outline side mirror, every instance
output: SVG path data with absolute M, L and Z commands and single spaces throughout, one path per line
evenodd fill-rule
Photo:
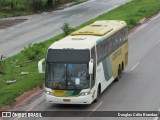
M 93 74 L 93 60 L 92 58 L 89 62 L 89 74 Z
M 45 58 L 41 59 L 38 63 L 38 69 L 39 73 L 45 73 L 43 70 L 43 63 L 45 60 Z

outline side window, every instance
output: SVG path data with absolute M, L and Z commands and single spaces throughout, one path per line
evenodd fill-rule
M 128 38 L 128 28 L 126 26 L 125 31 L 125 40 L 129 39 Z
M 123 34 L 123 41 L 125 41 L 125 34 Z
M 122 42 L 125 41 L 125 28 L 123 28 L 122 35 Z
M 109 40 L 108 45 L 107 49 L 108 47 L 108 52 L 111 53 L 112 51 L 112 42 L 110 41 Z
M 116 47 L 116 46 L 118 35 L 116 34 L 113 40 L 113 48 L 115 51 Z
M 122 35 L 120 33 L 119 42 L 118 44 L 120 44 L 122 40 Z

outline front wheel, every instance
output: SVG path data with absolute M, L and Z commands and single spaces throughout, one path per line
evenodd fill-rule
M 98 102 L 99 100 L 100 93 L 100 89 L 98 88 L 97 92 L 97 96 L 95 100 L 95 102 Z

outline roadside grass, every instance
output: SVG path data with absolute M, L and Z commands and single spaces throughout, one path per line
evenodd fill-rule
M 44 58 L 46 54 L 48 48 L 53 42 L 58 40 L 64 37 L 64 36 L 65 35 L 61 34 L 49 40 L 45 41 L 47 42 L 43 42 L 45 45 L 46 46 L 42 48 L 42 51 L 39 57 L 32 61 L 28 60 L 27 56 L 25 55 L 23 51 L 11 57 L 7 58 L 3 61 L 5 64 L 5 74 L 1 75 L 0 78 L 0 108 L 6 105 L 13 103 L 16 100 L 14 99 L 27 91 L 28 91 L 38 86 L 42 86 L 44 82 L 44 74 L 39 74 L 37 64 L 40 59 L 40 58 Z M 10 84 L 5 83 L 9 80 L 16 80 L 16 83 Z M 27 75 L 21 75 L 21 72 L 29 72 L 29 74 Z M 15 67 L 18 65 L 20 65 L 20 67 Z M 40 43 L 37 44 L 41 47 Z M 15 61 L 19 60 L 18 61 L 18 62 Z
M 32 62 L 28 62 L 28 59 L 26 55 L 24 55 L 24 52 L 21 52 L 16 55 L 13 56 L 5 59 L 5 65 L 6 69 L 5 70 L 5 74 L 0 76 L 0 108 L 5 105 L 13 103 L 16 97 L 22 94 L 27 91 L 32 89 L 35 87 L 44 83 L 44 74 L 38 74 L 38 71 L 37 64 L 40 59 L 45 57 L 47 52 L 48 47 L 53 43 L 61 39 L 66 36 L 63 34 L 61 34 L 43 42 L 36 44 L 39 46 L 41 46 L 42 50 L 36 59 L 35 58 Z M 148 18 L 154 15 L 160 11 L 160 0 L 134 0 L 132 1 L 127 3 L 109 12 L 99 16 L 73 29 L 75 30 L 79 29 L 87 25 L 92 23 L 97 20 L 113 20 L 111 19 L 118 20 L 124 20 L 127 22 L 129 30 L 133 28 L 134 26 L 138 25 L 139 20 L 145 17 Z M 6 83 L 7 80 L 13 80 L 14 78 L 18 82 L 8 85 Z M 15 67 L 15 63 L 14 65 L 13 62 L 18 60 L 18 64 L 21 64 L 21 67 Z M 19 74 L 22 72 L 29 72 L 29 74 L 23 76 Z M 40 45 L 44 45 L 43 47 Z
M 123 20 L 127 22 L 129 30 L 130 28 L 131 30 L 134 26 L 138 25 L 139 20 L 145 17 L 148 18 L 156 14 L 160 11 L 160 0 L 132 0 L 132 1 L 122 5 L 119 7 L 113 10 L 112 10 L 107 13 L 105 13 L 79 26 L 76 28 L 78 29 L 92 23 L 97 20 Z
M 58 0 L 57 2 L 54 0 L 52 4 L 47 2 L 49 1 L 47 0 L 35 0 L 37 1 L 33 0 L 0 0 L 0 18 L 4 18 L 18 16 L 23 16 L 32 14 L 36 13 L 40 13 L 46 11 L 51 11 L 58 8 L 60 6 L 67 3 L 72 3 L 74 5 L 79 4 L 86 1 L 86 0 Z

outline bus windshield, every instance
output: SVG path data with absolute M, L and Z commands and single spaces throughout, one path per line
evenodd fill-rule
M 85 89 L 89 88 L 90 82 L 88 71 L 88 65 L 86 64 L 75 64 L 57 63 L 47 63 L 46 70 L 46 87 L 48 87 L 54 90 L 78 90 Z

